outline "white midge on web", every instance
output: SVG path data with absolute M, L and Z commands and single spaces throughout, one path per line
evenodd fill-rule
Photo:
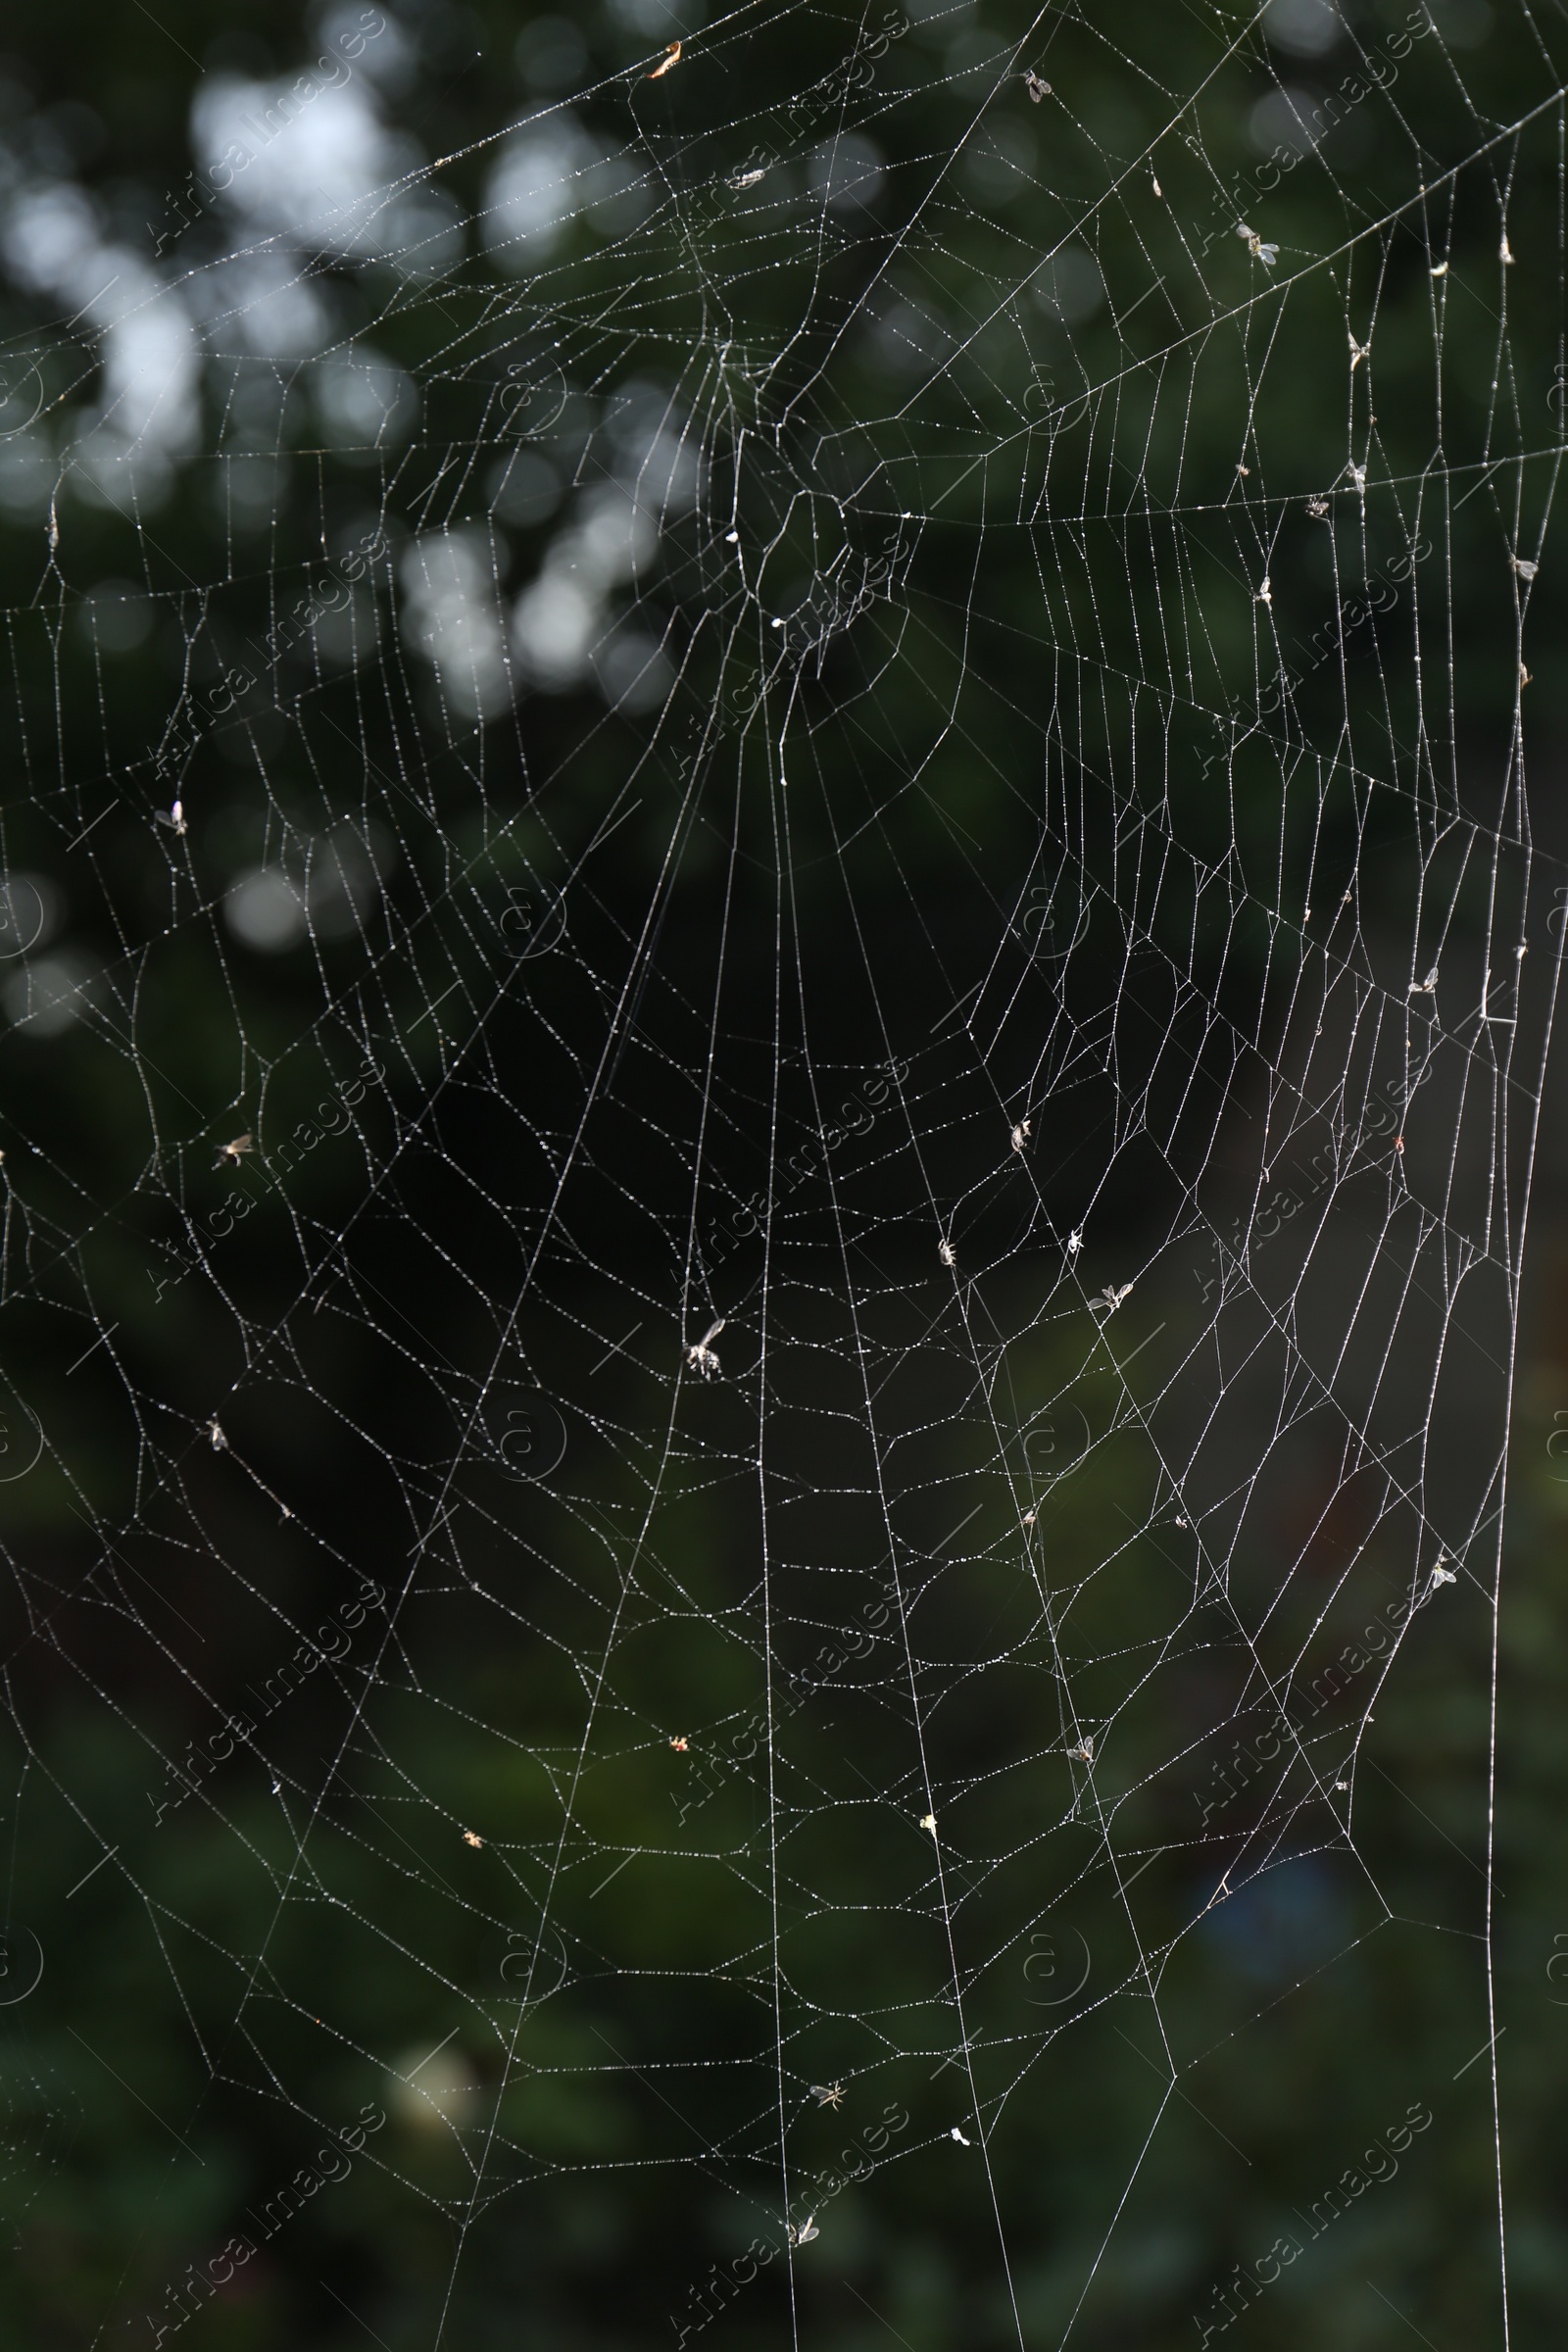
M 712 1321 L 701 1340 L 687 1348 L 685 1360 L 689 1366 L 699 1372 L 704 1381 L 717 1376 L 720 1370 L 719 1358 L 711 1344 L 725 1328 L 725 1319 L 721 1317 Z

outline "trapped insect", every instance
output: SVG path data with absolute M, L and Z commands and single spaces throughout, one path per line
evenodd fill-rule
M 1092 1763 L 1094 1758 L 1094 1740 L 1092 1736 L 1086 1736 L 1081 1741 L 1067 1749 L 1066 1753 L 1069 1759 Z
M 1406 994 L 1424 993 L 1430 995 L 1434 994 L 1440 977 L 1438 966 L 1434 965 L 1422 981 L 1410 983 Z
M 253 1145 L 253 1136 L 247 1133 L 220 1146 L 214 1164 L 215 1169 L 222 1167 L 225 1161 L 236 1166 L 241 1156 L 251 1152 Z
M 682 51 L 682 42 L 678 40 L 669 46 L 665 56 L 660 65 L 651 71 L 648 76 L 650 80 L 661 78 L 673 69 L 680 62 Z
M 1100 1295 L 1113 1313 L 1129 1295 L 1134 1286 L 1131 1281 L 1119 1287 L 1108 1286 L 1102 1290 Z
M 816 2098 L 819 2107 L 831 2107 L 837 2110 L 845 2095 L 841 2083 L 835 2082 L 829 2085 L 813 2084 L 809 2086 L 811 2094 Z
M 725 1319 L 721 1316 L 711 1324 L 702 1340 L 686 1349 L 686 1362 L 706 1380 L 719 1374 L 721 1366 L 718 1357 L 710 1344 L 725 1328 Z
M 1041 103 L 1047 96 L 1052 94 L 1052 85 L 1046 81 L 1032 69 L 1026 69 L 1022 76 L 1031 101 L 1036 104 Z
M 1248 243 L 1250 253 L 1267 267 L 1273 267 L 1277 261 L 1279 248 L 1277 243 L 1265 243 L 1258 234 L 1247 224 L 1239 221 L 1234 232 Z
M 956 1253 L 952 1244 L 946 1238 L 939 1243 L 939 1258 L 943 1265 L 949 1268 L 956 1268 L 957 1264 Z
M 188 833 L 188 825 L 183 812 L 182 802 L 176 798 L 169 811 L 159 810 L 155 811 L 157 820 L 182 837 Z
M 1031 1121 L 1026 1118 L 1011 1128 L 1010 1137 L 1011 1150 L 1016 1153 L 1022 1153 L 1031 1133 Z
M 814 2215 L 810 2215 L 798 2229 L 792 2225 L 789 2230 L 789 2241 L 794 2246 L 803 2246 L 818 2237 L 820 2233 L 814 2224 Z
M 1330 512 L 1329 501 L 1321 495 L 1314 495 L 1306 501 L 1306 513 L 1312 519 L 1324 519 Z

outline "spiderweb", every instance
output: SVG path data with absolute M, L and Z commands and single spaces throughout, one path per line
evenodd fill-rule
M 475 2342 L 562 2233 L 646 2297 L 653 2334 L 861 2324 L 828 2284 L 871 2238 L 903 2251 L 872 2323 L 1011 2343 L 1223 2328 L 1270 2284 L 1249 2238 L 1222 2292 L 1187 2186 L 1267 2135 L 1247 2085 L 1282 2014 L 1365 2021 L 1400 1971 L 1452 1983 L 1464 2089 L 1399 2075 L 1396 2100 L 1495 2100 L 1490 1847 L 1431 1916 L 1373 1727 L 1461 1621 L 1469 1702 L 1488 1705 L 1525 1212 L 1559 947 L 1526 796 L 1532 625 L 1556 466 L 1563 110 L 1556 21 L 1474 1 L 1344 19 L 1323 0 L 1091 19 L 745 7 L 707 25 L 644 2 L 590 27 L 539 19 L 517 44 L 528 108 L 434 160 L 418 108 L 436 19 L 329 15 L 318 65 L 215 67 L 192 101 L 192 174 L 142 233 L 15 130 L 3 235 L 12 305 L 0 489 L 10 520 L 5 936 L 11 1944 L 38 1931 L 49 1988 L 115 1948 L 126 2011 L 68 2053 L 96 2097 L 157 2054 L 158 2236 L 98 2281 L 91 2324 L 172 2328 L 282 2274 L 312 2230 L 381 2230 L 360 2304 L 389 2343 Z M 1500 2109 L 1468 2195 L 1475 2325 L 1506 2335 Z M 379 2107 L 319 2207 L 271 2193 Z

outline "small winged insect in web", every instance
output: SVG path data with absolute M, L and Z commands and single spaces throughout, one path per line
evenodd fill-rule
M 720 1372 L 719 1358 L 710 1344 L 723 1331 L 725 1319 L 720 1317 L 711 1324 L 701 1341 L 686 1349 L 686 1361 L 689 1367 L 699 1372 L 706 1381 Z
M 1265 243 L 1255 231 L 1244 222 L 1237 222 L 1235 233 L 1247 242 L 1251 255 L 1271 269 L 1277 261 L 1279 249 L 1277 243 Z
M 814 2215 L 808 2217 L 807 2221 L 798 2228 L 792 2225 L 789 2230 L 790 2243 L 794 2246 L 804 2246 L 819 2236 L 820 2232 L 814 2225 Z
M 957 1262 L 956 1253 L 952 1244 L 946 1238 L 939 1243 L 939 1258 L 943 1265 L 951 1269 L 956 1268 Z
M 183 810 L 181 801 L 176 798 L 172 803 L 170 811 L 159 810 L 155 811 L 157 821 L 173 831 L 177 835 L 183 837 L 188 833 L 188 826 Z
M 670 45 L 663 59 L 659 66 L 652 70 L 648 76 L 650 80 L 662 78 L 671 71 L 680 62 L 682 51 L 682 42 L 678 40 Z
M 1026 69 L 1022 76 L 1031 101 L 1036 104 L 1040 103 L 1048 96 L 1052 94 L 1052 85 L 1046 81 L 1032 69 Z
M 1082 1761 L 1088 1764 L 1094 1761 L 1094 1740 L 1092 1736 L 1086 1736 L 1082 1740 L 1067 1749 L 1066 1753 L 1069 1759 Z
M 236 1165 L 242 1155 L 250 1152 L 253 1147 L 253 1136 L 248 1133 L 235 1138 L 220 1147 L 214 1164 L 215 1169 L 222 1167 L 225 1163 Z
M 1031 1134 L 1031 1122 L 1027 1118 L 1012 1127 L 1010 1134 L 1010 1143 L 1013 1152 L 1021 1154 L 1024 1151 Z
M 841 2083 L 835 2082 L 829 2085 L 813 2084 L 809 2086 L 811 2094 L 816 2100 L 819 2107 L 831 2107 L 837 2110 L 845 2095 Z
M 1101 1291 L 1101 1298 L 1104 1300 L 1111 1312 L 1114 1312 L 1130 1294 L 1134 1283 L 1129 1282 L 1119 1287 L 1108 1286 Z

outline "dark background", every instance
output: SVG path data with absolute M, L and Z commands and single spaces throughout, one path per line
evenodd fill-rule
M 8 1932 L 4 2054 L 4 2319 L 16 2343 L 276 2345 L 748 2342 L 1190 2345 L 1227 2281 L 1294 2229 L 1304 2252 L 1236 2328 L 1257 2345 L 1500 2345 L 1499 2168 L 1513 2343 L 1555 2342 L 1563 2304 L 1563 1890 L 1564 1126 L 1545 1059 L 1562 928 L 1563 604 L 1547 524 L 1561 452 L 1563 17 L 1507 6 L 1220 10 L 682 13 L 646 1 L 541 20 L 483 10 L 95 9 L 13 23 L 0 63 L 4 865 L 5 1757 Z M 311 70 L 307 117 L 218 188 L 212 124 Z M 1309 2246 L 1313 2204 L 1417 2103 L 1432 2123 Z M 283 2228 L 267 2208 L 367 2108 L 387 2120 Z M 1424 1596 L 1390 1668 L 1322 1679 L 1362 1631 Z M 1297 1727 L 1279 1765 L 1245 1764 L 1272 1715 Z M 716 1381 L 682 1360 L 721 1315 Z

